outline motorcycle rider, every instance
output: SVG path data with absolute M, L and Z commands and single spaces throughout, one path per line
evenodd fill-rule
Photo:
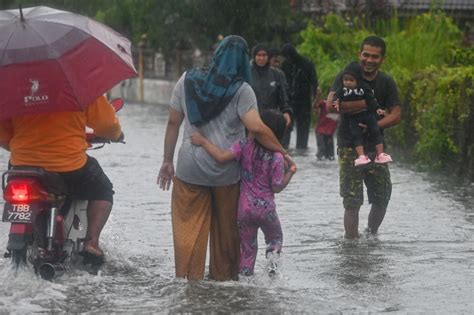
M 60 174 L 66 184 L 69 192 L 79 199 L 88 200 L 87 213 L 87 231 L 82 254 L 103 261 L 103 252 L 99 245 L 99 236 L 108 219 L 113 203 L 113 186 L 96 159 L 86 154 L 87 144 L 85 130 L 86 126 L 92 128 L 96 136 L 116 142 L 123 140 L 124 135 L 114 109 L 105 96 L 101 96 L 82 111 L 70 111 L 36 114 L 16 117 L 0 122 L 0 146 L 10 152 L 10 162 L 12 166 L 39 166 L 46 170 Z

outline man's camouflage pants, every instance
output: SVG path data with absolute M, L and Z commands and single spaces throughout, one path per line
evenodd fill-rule
M 373 161 L 365 166 L 354 167 L 354 161 L 357 157 L 355 149 L 350 147 L 339 147 L 338 151 L 340 170 L 340 194 L 343 199 L 343 204 L 345 209 L 358 209 L 362 205 L 364 200 L 363 183 L 366 185 L 368 198 L 369 203 L 386 208 L 389 202 L 391 196 L 392 186 L 389 169 L 387 164 L 378 164 L 373 162 L 375 154 L 369 154 L 369 158 Z

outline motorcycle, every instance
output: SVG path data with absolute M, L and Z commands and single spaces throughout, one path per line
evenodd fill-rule
M 3 197 L 5 202 L 2 221 L 11 223 L 7 251 L 3 257 L 10 258 L 15 268 L 31 264 L 34 268 L 35 273 L 40 275 L 44 280 L 50 280 L 64 273 L 75 262 L 80 262 L 89 267 L 89 271 L 96 274 L 103 263 L 101 259 L 80 255 L 86 238 L 87 222 L 87 200 L 78 200 L 67 193 L 66 185 L 59 174 L 47 171 L 40 167 L 30 166 L 14 166 L 2 174 L 2 181 Z M 91 132 L 86 132 L 86 138 L 91 149 L 103 147 L 109 140 L 98 138 Z M 122 108 L 123 102 L 120 98 L 111 102 L 117 112 Z M 93 144 L 101 145 L 95 148 Z

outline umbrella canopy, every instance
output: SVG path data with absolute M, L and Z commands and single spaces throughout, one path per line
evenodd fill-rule
M 81 110 L 121 81 L 137 75 L 132 60 L 130 43 L 126 38 L 104 25 L 84 16 L 43 6 L 24 9 L 0 11 L 0 120 L 16 116 L 57 111 L 76 111 Z

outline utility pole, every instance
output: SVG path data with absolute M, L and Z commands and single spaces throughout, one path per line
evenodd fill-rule
M 144 49 L 146 46 L 147 34 L 142 34 L 140 42 L 138 43 L 139 55 L 138 67 L 139 83 L 139 98 L 140 102 L 144 102 L 144 57 L 143 53 Z

